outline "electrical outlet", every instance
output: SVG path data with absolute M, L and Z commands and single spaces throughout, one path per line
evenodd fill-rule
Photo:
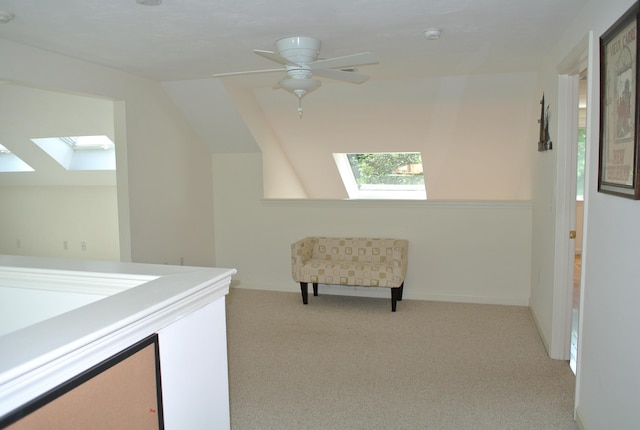
M 82 241 L 81 244 L 81 249 L 82 251 L 86 251 L 87 249 L 87 245 L 85 241 Z
M 68 250 L 68 242 L 69 241 L 65 240 L 63 242 L 63 248 L 64 250 Z
M 21 248 L 21 241 L 22 240 L 18 239 L 16 241 L 16 246 L 17 248 Z

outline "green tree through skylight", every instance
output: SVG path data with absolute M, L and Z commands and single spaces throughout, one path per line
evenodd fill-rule
M 358 185 L 372 184 L 412 185 L 424 184 L 424 178 L 420 153 L 365 153 L 363 154 L 348 154 L 348 158 Z

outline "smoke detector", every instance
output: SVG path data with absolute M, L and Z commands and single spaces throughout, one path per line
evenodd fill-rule
M 0 11 L 0 24 L 4 24 L 9 22 L 13 20 L 15 16 L 14 14 L 7 12 L 3 11 Z
M 436 28 L 430 28 L 426 30 L 425 29 L 424 34 L 425 38 L 429 40 L 436 40 L 440 38 L 441 34 L 441 30 Z

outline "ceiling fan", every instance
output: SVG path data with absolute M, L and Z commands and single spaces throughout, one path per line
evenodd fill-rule
M 356 66 L 375 64 L 379 62 L 372 53 L 368 52 L 326 59 L 318 59 L 321 41 L 311 37 L 296 36 L 281 39 L 276 42 L 277 52 L 258 50 L 253 50 L 256 54 L 282 65 L 282 68 L 236 72 L 214 74 L 213 77 L 221 77 L 260 73 L 278 72 L 285 71 L 287 76 L 280 80 L 273 89 L 282 88 L 296 95 L 299 101 L 298 114 L 302 117 L 301 101 L 303 96 L 319 87 L 322 83 L 317 79 L 312 79 L 313 75 L 351 83 L 360 84 L 366 81 L 369 77 L 363 74 L 355 72 L 352 68 Z

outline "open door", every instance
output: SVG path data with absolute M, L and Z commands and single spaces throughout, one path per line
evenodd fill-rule
M 588 65 L 591 59 L 590 52 L 592 45 L 593 36 L 590 32 L 571 52 L 568 56 L 558 67 L 558 117 L 557 144 L 553 146 L 556 153 L 556 209 L 554 254 L 555 258 L 551 339 L 549 343 L 549 354 L 551 358 L 570 361 L 571 356 L 574 294 L 574 277 L 576 258 L 576 240 L 580 240 L 577 231 L 577 181 L 579 118 L 580 97 L 579 92 L 581 76 L 588 76 Z M 578 350 L 579 333 L 576 329 L 574 343 Z M 588 87 L 590 79 L 586 79 L 584 89 Z

